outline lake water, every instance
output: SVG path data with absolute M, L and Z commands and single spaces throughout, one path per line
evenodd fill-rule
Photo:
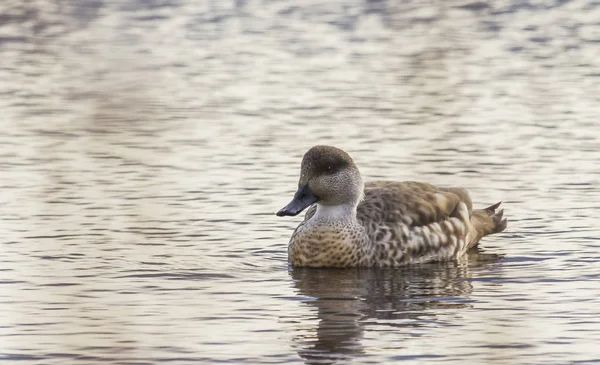
M 592 1 L 289 1 L 103 0 L 43 1 L 3 0 L 0 11 L 0 362 L 10 364 L 189 364 L 193 363 L 384 364 L 392 362 L 462 364 L 588 364 L 600 359 L 600 27 L 600 3 Z M 478 208 L 503 200 L 509 227 L 504 233 L 484 238 L 479 249 L 456 263 L 428 264 L 389 270 L 307 270 L 287 268 L 287 239 L 302 217 L 281 219 L 274 215 L 294 194 L 302 154 L 314 144 L 333 144 L 351 153 L 366 179 L 416 180 L 468 188 Z

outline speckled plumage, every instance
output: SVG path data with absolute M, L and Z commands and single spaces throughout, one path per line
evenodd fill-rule
M 378 181 L 363 184 L 359 171 L 349 155 L 337 148 L 326 146 L 316 146 L 307 152 L 303 158 L 300 186 L 313 195 L 316 202 L 307 212 L 304 220 L 295 230 L 290 240 L 288 251 L 290 264 L 294 266 L 332 267 L 377 266 L 382 267 L 436 261 L 454 260 L 461 256 L 470 248 L 476 245 L 483 236 L 504 230 L 508 221 L 502 218 L 502 211 L 495 212 L 499 203 L 485 209 L 473 210 L 471 200 L 466 190 L 458 188 L 440 188 L 426 183 Z M 293 201 L 277 215 L 296 215 L 297 211 L 286 211 Z M 295 199 L 307 199 L 299 191 Z

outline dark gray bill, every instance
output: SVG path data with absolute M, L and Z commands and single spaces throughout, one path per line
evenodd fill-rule
M 301 186 L 299 188 L 295 194 L 293 200 L 276 214 L 278 216 L 294 216 L 298 214 L 306 208 L 314 203 L 319 200 L 310 190 L 307 183 L 307 185 Z

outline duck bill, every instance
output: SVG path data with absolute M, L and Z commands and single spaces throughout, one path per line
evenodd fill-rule
M 298 214 L 311 205 L 319 200 L 311 191 L 307 183 L 306 185 L 300 186 L 294 196 L 293 200 L 287 205 L 277 212 L 276 216 L 294 216 Z

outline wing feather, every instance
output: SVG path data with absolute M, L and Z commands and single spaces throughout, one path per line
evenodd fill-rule
M 358 219 L 365 223 L 372 225 L 403 223 L 411 227 L 419 227 L 446 220 L 448 217 L 457 216 L 456 208 L 461 201 L 466 204 L 470 217 L 472 209 L 472 202 L 466 190 L 458 188 L 441 188 L 430 184 L 410 181 L 404 182 L 397 182 L 377 181 L 368 183 L 365 187 L 365 199 L 358 205 Z

